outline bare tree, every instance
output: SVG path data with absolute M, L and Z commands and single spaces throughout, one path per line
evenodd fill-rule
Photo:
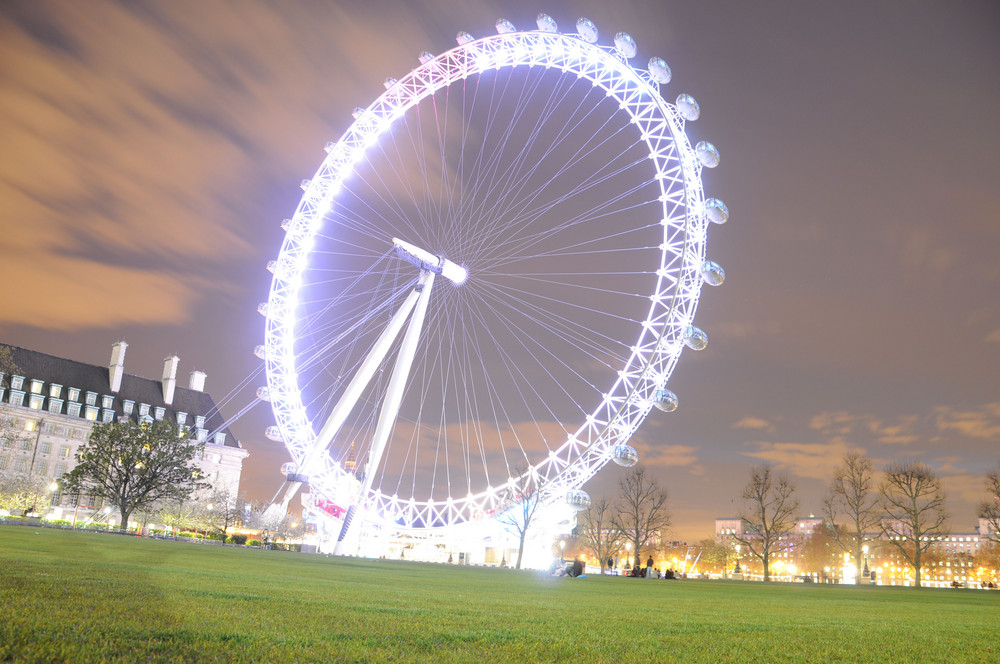
M 937 538 L 949 534 L 948 515 L 945 509 L 945 497 L 939 478 L 925 465 L 914 463 L 893 463 L 885 469 L 884 479 L 880 486 L 881 502 L 884 512 L 881 527 L 882 532 L 914 569 L 915 587 L 921 587 L 921 559 Z
M 660 534 L 671 525 L 671 515 L 667 508 L 668 493 L 661 488 L 655 479 L 647 474 L 645 467 L 640 464 L 635 466 L 620 478 L 616 512 L 612 520 L 613 527 L 620 531 L 627 542 L 631 542 L 635 553 L 634 565 L 641 566 L 640 550 L 647 545 L 654 534 Z
M 607 560 L 617 555 L 621 550 L 621 532 L 614 524 L 614 510 L 613 503 L 604 496 L 591 502 L 590 506 L 580 514 L 578 521 L 578 528 L 582 531 L 581 543 L 584 549 L 590 552 L 600 561 L 601 573 L 605 570 Z
M 989 498 L 979 503 L 978 508 L 979 518 L 986 520 L 987 530 L 985 537 L 995 542 L 1000 542 L 1000 466 L 987 474 L 985 483 Z
M 213 530 L 219 533 L 224 545 L 229 528 L 242 521 L 246 513 L 246 500 L 240 496 L 226 484 L 217 488 L 204 500 L 200 510 L 200 522 L 209 530 Z
M 520 468 L 514 471 L 518 478 L 507 486 L 505 494 L 502 499 L 500 511 L 497 522 L 512 534 L 517 536 L 519 541 L 517 558 L 515 568 L 520 570 L 522 562 L 525 542 L 529 531 L 536 517 L 539 513 L 543 500 L 544 478 L 539 477 L 534 469 L 525 470 Z
M 744 506 L 739 516 L 745 522 L 745 531 L 743 535 L 736 535 L 735 539 L 762 563 L 764 582 L 769 581 L 769 564 L 772 555 L 780 544 L 784 536 L 788 535 L 794 524 L 794 512 L 799 508 L 799 500 L 794 496 L 795 488 L 787 476 L 776 476 L 769 464 L 751 468 L 749 481 L 742 491 Z
M 858 578 L 860 578 L 865 535 L 878 531 L 880 521 L 879 498 L 871 459 L 856 453 L 850 453 L 844 456 L 842 465 L 834 470 L 828 493 L 824 498 L 824 514 L 828 521 L 830 537 L 842 550 L 851 554 L 854 559 Z M 842 516 L 844 520 L 844 528 L 839 523 Z

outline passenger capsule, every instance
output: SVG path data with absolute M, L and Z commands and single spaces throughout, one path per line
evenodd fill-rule
M 635 56 L 637 52 L 637 45 L 634 39 L 628 34 L 624 32 L 617 32 L 614 38 L 615 47 L 619 54 L 627 59 Z
M 269 402 L 270 400 L 269 391 L 268 387 L 264 386 L 259 386 L 256 392 L 256 395 L 259 400 Z
M 699 351 L 705 349 L 708 343 L 708 339 L 706 333 L 699 328 L 693 326 L 689 326 L 685 334 L 684 343 L 693 350 Z
M 706 283 L 712 286 L 719 286 L 723 284 L 725 280 L 725 273 L 722 267 L 714 261 L 707 260 L 702 264 L 701 272 L 703 279 Z
M 421 64 L 425 64 L 430 61 L 434 59 L 434 55 L 427 51 L 424 51 L 419 54 L 418 59 Z
M 648 67 L 649 74 L 654 81 L 659 84 L 667 84 L 671 79 L 672 73 L 669 67 L 663 58 L 658 57 L 654 57 L 649 60 Z
M 355 107 L 355 108 L 352 113 L 352 116 L 356 119 L 360 118 L 362 114 L 363 114 L 365 109 L 361 107 Z
M 469 33 L 465 31 L 459 31 L 456 36 L 456 40 L 459 45 L 464 45 L 474 40 L 474 37 Z
M 718 224 L 723 224 L 729 219 L 729 210 L 725 203 L 719 199 L 715 198 L 710 198 L 705 200 L 705 209 L 707 218 L 712 222 Z
M 290 228 L 292 223 L 291 219 L 282 219 L 281 226 L 281 228 L 286 231 Z
M 257 308 L 258 313 L 266 317 L 268 314 L 269 305 L 268 302 L 260 302 Z
M 590 43 L 595 43 L 598 41 L 599 35 L 596 25 L 589 19 L 581 17 L 577 21 L 576 26 L 578 34 L 586 41 Z
M 273 441 L 278 442 L 284 442 L 283 438 L 278 427 L 273 425 L 266 428 L 264 433 L 267 438 Z
M 277 262 L 276 260 L 271 260 L 267 262 L 266 266 L 267 270 L 273 274 L 274 273 L 276 268 Z
M 543 32 L 552 33 L 558 32 L 558 27 L 556 21 L 548 15 L 544 13 L 540 13 L 537 17 L 536 22 L 539 30 Z
M 266 351 L 264 345 L 257 345 L 254 349 L 254 355 L 260 359 L 265 359 L 266 355 Z
M 308 189 L 311 183 L 311 179 L 303 179 L 300 183 L 300 188 L 304 191 Z
M 496 22 L 496 27 L 498 34 L 507 34 L 512 33 L 517 31 L 515 27 L 509 20 L 501 18 Z
M 298 473 L 298 466 L 293 462 L 285 462 L 281 467 L 281 473 L 287 477 L 289 475 L 293 475 Z
M 566 493 L 565 501 L 569 506 L 578 511 L 583 511 L 590 507 L 591 501 L 589 494 L 582 490 L 573 490 Z
M 653 405 L 659 410 L 663 412 L 674 412 L 678 407 L 678 399 L 675 393 L 669 390 L 661 389 L 662 390 L 657 390 L 654 396 Z
M 390 76 L 386 78 L 383 82 L 384 88 L 388 90 L 394 86 L 397 82 L 396 78 Z
M 711 143 L 707 141 L 701 141 L 696 144 L 695 150 L 698 158 L 702 165 L 708 168 L 715 168 L 720 162 L 720 154 L 716 147 Z
M 618 465 L 626 468 L 634 466 L 638 461 L 638 456 L 637 452 L 632 446 L 625 444 L 615 445 L 612 451 L 612 460 Z
M 676 99 L 676 106 L 680 114 L 685 120 L 694 121 L 698 119 L 700 115 L 700 106 L 693 96 L 686 94 L 680 94 Z

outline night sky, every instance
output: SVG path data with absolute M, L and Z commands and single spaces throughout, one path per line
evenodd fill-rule
M 878 463 L 919 460 L 944 476 L 954 531 L 973 530 L 985 473 L 1000 462 L 1000 108 L 1000 6 L 995 1 L 866 1 L 534 2 L 128 2 L 7 0 L 0 5 L 0 214 L 2 226 L 0 341 L 105 366 L 115 340 L 127 340 L 126 372 L 158 380 L 166 354 L 180 355 L 182 377 L 195 368 L 208 373 L 207 388 L 230 416 L 249 403 L 264 378 L 252 350 L 263 338 L 263 319 L 256 311 L 271 282 L 264 265 L 278 254 L 282 219 L 291 216 L 302 193 L 298 186 L 323 160 L 322 146 L 350 126 L 352 110 L 381 94 L 385 76 L 401 76 L 417 65 L 417 53 L 450 49 L 459 29 L 486 36 L 501 16 L 526 29 L 543 10 L 569 33 L 579 15 L 593 19 L 607 44 L 616 30 L 626 30 L 638 41 L 640 64 L 655 54 L 666 59 L 675 75 L 663 94 L 692 93 L 703 109 L 688 134 L 719 146 L 723 164 L 704 175 L 706 193 L 728 203 L 731 221 L 710 231 L 708 254 L 727 269 L 724 287 L 704 290 L 696 322 L 710 337 L 707 351 L 684 354 L 669 384 L 682 403 L 677 413 L 652 413 L 632 443 L 669 492 L 678 540 L 708 537 L 716 517 L 734 515 L 749 466 L 767 461 L 790 473 L 799 488 L 803 514 L 817 513 L 829 473 L 847 451 L 860 450 Z M 267 499 L 279 488 L 285 452 L 262 434 L 273 418 L 262 404 L 232 427 L 250 453 L 242 486 L 250 498 Z M 586 487 L 593 497 L 611 493 L 620 471 L 611 465 Z

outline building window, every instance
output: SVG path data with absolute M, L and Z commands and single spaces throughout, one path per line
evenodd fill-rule
M 177 424 L 182 428 L 186 423 L 187 417 L 187 413 L 178 411 L 176 415 Z
M 99 410 L 96 406 L 86 406 L 85 417 L 88 421 L 96 421 L 98 416 Z
M 52 413 L 58 414 L 61 412 L 63 401 L 60 399 L 54 398 L 50 398 L 48 405 L 48 411 Z
M 94 392 L 88 391 L 85 397 L 86 405 L 91 406 L 95 406 L 97 401 L 98 394 Z
M 22 406 L 24 398 L 25 393 L 23 391 L 11 389 L 10 392 L 10 397 L 9 401 L 11 405 L 18 406 Z
M 32 394 L 29 398 L 29 408 L 36 410 L 41 410 L 43 406 L 44 400 L 44 396 L 36 394 Z
M 139 414 L 140 418 L 144 418 L 149 416 L 150 405 L 144 403 L 140 403 L 139 410 Z
M 74 417 L 79 417 L 81 410 L 81 404 L 77 402 L 68 402 L 67 414 Z
M 34 394 L 41 394 L 43 386 L 43 381 L 35 379 L 31 379 L 30 392 Z
M 199 442 L 205 442 L 207 438 L 208 433 L 206 429 L 202 428 L 198 428 L 196 431 L 196 440 Z
M 43 424 L 43 433 L 48 434 L 53 434 L 55 430 L 55 425 L 51 422 Z
M 39 460 L 36 464 L 36 469 L 38 473 L 42 474 L 46 474 L 48 469 L 48 465 L 47 461 L 43 460 Z
M 54 384 L 50 383 L 49 392 L 49 396 L 53 398 L 60 398 L 61 394 L 62 386 L 58 384 Z
M 139 424 L 147 426 L 153 423 L 153 418 L 146 414 L 139 417 Z
M 8 457 L 5 455 L 0 455 L 0 470 L 5 470 L 7 466 L 8 462 Z
M 60 463 L 56 465 L 56 477 L 60 477 L 66 473 L 67 467 L 65 463 Z
M 38 421 L 29 419 L 25 421 L 24 431 L 33 432 L 37 430 L 38 425 Z
M 27 459 L 22 457 L 22 458 L 17 459 L 15 466 L 15 470 L 22 473 L 27 471 Z
M 205 416 L 199 415 L 195 417 L 195 427 L 198 428 L 203 428 L 205 424 Z
M 84 436 L 84 431 L 80 429 L 72 429 L 72 432 L 71 437 L 75 439 L 82 439 Z
M 68 399 L 71 401 L 79 401 L 80 389 L 78 388 L 70 387 L 68 390 Z
M 66 445 L 61 445 L 59 452 L 60 456 L 64 458 L 69 458 L 70 456 L 71 450 L 70 446 Z
M 157 421 L 162 421 L 164 417 L 165 413 L 165 409 L 162 407 L 156 407 L 154 410 L 154 416 Z
M 101 419 L 103 423 L 109 423 L 113 421 L 114 415 L 114 410 L 105 409 L 102 411 L 102 415 Z
M 126 415 L 132 415 L 134 408 L 134 401 L 128 400 L 123 400 L 123 410 Z
M 102 408 L 108 409 L 112 409 L 114 404 L 114 396 L 104 395 L 102 398 Z
M 29 451 L 32 446 L 32 441 L 28 438 L 21 438 L 21 451 Z
M 13 375 L 11 377 L 11 388 L 14 390 L 21 390 L 23 386 L 24 379 L 25 378 L 21 376 Z
M 225 446 L 226 434 L 221 432 L 214 435 L 214 443 L 221 446 Z
M 39 452 L 42 454 L 49 454 L 51 451 L 51 442 L 47 441 L 42 441 L 39 446 Z

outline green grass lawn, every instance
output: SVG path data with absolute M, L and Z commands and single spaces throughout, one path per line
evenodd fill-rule
M 0 526 L 0 662 L 176 661 L 271 662 L 423 662 L 428 661 L 573 662 L 1000 662 L 1000 593 L 974 590 L 944 590 L 687 580 L 666 582 L 619 577 L 549 578 L 533 572 L 424 564 L 401 561 L 348 559 L 24 527 Z

